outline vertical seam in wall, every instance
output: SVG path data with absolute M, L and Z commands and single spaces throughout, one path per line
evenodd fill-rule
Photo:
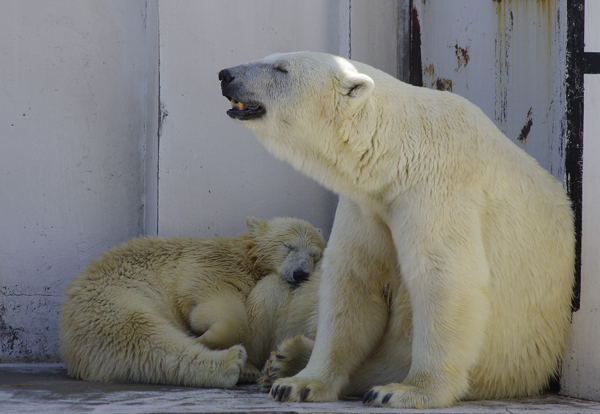
M 147 171 L 147 167 L 146 162 L 148 154 L 147 145 L 148 147 L 148 121 L 147 116 L 148 94 L 148 84 L 147 80 L 148 76 L 148 9 L 148 0 L 146 0 L 144 6 L 144 41 L 145 75 L 146 79 L 144 91 L 143 102 L 144 103 L 143 112 L 142 142 L 141 147 L 141 168 L 142 190 L 142 234 L 146 235 L 147 228 L 146 223 L 148 205 L 148 200 L 146 195 L 147 191 L 147 179 L 146 175 Z
M 348 58 L 352 60 L 352 7 L 352 0 L 350 0 L 348 4 L 349 11 L 348 28 Z
M 410 0 L 400 0 L 398 3 L 397 36 L 398 40 L 397 51 L 397 78 L 404 82 L 409 82 L 410 64 L 410 37 L 412 1 Z
M 157 138 L 156 187 L 156 235 L 159 235 L 159 224 L 160 220 L 159 209 L 160 183 L 160 175 L 161 139 L 162 127 L 164 116 L 163 105 L 161 101 L 161 59 L 160 36 L 160 7 L 157 6 L 157 48 L 157 83 L 158 115 Z

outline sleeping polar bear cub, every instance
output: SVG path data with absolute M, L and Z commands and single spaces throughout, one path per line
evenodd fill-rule
M 253 132 L 268 151 L 341 195 L 323 265 L 316 341 L 308 365 L 295 376 L 275 381 L 270 396 L 280 401 L 328 401 L 350 394 L 364 394 L 365 404 L 393 407 L 443 407 L 462 399 L 506 398 L 538 394 L 557 373 L 569 326 L 574 267 L 574 230 L 570 203 L 561 184 L 505 136 L 477 107 L 455 94 L 410 86 L 370 66 L 327 54 L 304 52 L 272 55 L 262 60 L 223 70 L 219 74 L 223 94 L 233 103 L 228 115 Z

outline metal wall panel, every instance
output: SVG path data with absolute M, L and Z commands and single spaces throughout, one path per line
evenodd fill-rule
M 565 50 L 566 24 L 565 1 L 514 1 L 508 0 L 489 2 L 462 0 L 449 2 L 420 0 L 413 3 L 413 21 L 419 23 L 420 31 L 422 82 L 425 87 L 451 91 L 465 97 L 480 107 L 508 137 L 537 159 L 541 165 L 562 181 L 564 176 L 565 80 Z

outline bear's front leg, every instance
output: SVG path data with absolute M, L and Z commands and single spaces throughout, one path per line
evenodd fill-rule
M 449 198 L 443 203 L 427 203 L 427 197 L 423 195 L 413 199 L 413 206 L 406 202 L 390 222 L 396 246 L 412 308 L 412 362 L 407 376 L 402 382 L 375 387 L 365 394 L 363 401 L 369 405 L 399 408 L 437 408 L 451 405 L 467 394 L 469 385 L 469 370 L 477 364 L 481 350 L 485 342 L 486 329 L 491 309 L 490 300 L 490 272 L 486 257 L 478 204 L 463 197 Z
M 314 349 L 306 367 L 295 376 L 275 381 L 271 390 L 270 397 L 280 401 L 330 401 L 338 399 L 352 372 L 372 351 L 383 335 L 388 317 L 388 306 L 384 291 L 390 276 L 398 272 L 392 238 L 387 226 L 375 216 L 363 211 L 353 202 L 341 196 L 337 210 L 330 240 L 324 256 L 323 273 L 319 290 L 319 306 L 318 325 Z

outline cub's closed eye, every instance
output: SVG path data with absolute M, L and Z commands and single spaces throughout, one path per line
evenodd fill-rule
M 285 68 L 281 66 L 277 65 L 273 68 L 277 71 L 283 73 L 288 73 L 288 70 Z
M 283 244 L 285 248 L 287 248 L 289 250 L 293 251 L 297 249 L 294 245 L 290 243 L 284 242 Z

